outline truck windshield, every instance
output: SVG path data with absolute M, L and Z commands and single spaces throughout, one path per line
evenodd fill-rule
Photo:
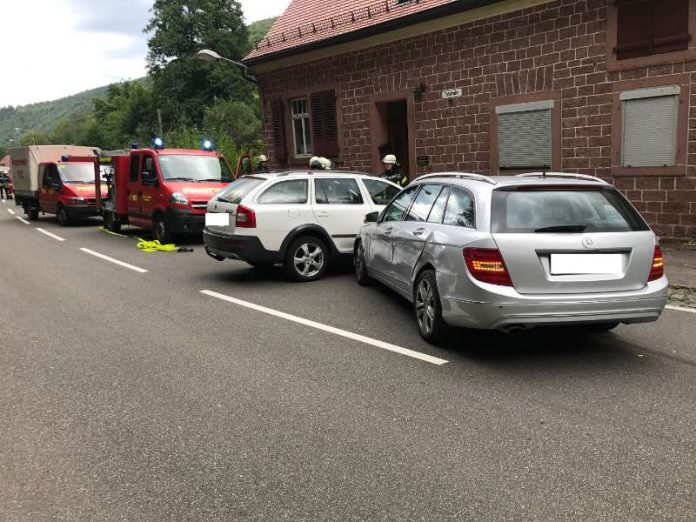
M 59 174 L 62 181 L 67 184 L 80 183 L 95 183 L 95 173 L 94 164 L 85 162 L 83 163 L 63 163 L 58 165 Z
M 228 182 L 232 181 L 232 176 L 228 166 L 223 159 L 216 156 L 181 155 L 170 154 L 172 155 L 160 155 L 159 160 L 162 176 L 165 181 L 195 181 L 199 182 L 210 181 L 217 181 Z

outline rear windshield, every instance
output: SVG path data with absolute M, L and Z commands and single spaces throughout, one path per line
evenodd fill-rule
M 491 225 L 492 233 L 546 233 L 621 232 L 650 230 L 648 226 L 642 218 L 621 194 L 613 188 L 605 188 L 531 187 L 501 189 L 493 191 Z
M 227 185 L 223 190 L 219 192 L 215 199 L 222 202 L 234 204 L 239 204 L 252 190 L 265 182 L 266 180 L 262 178 L 252 177 L 243 177 Z

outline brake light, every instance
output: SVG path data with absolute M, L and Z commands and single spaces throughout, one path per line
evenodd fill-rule
M 236 218 L 236 227 L 241 228 L 256 228 L 256 219 L 254 211 L 244 206 L 239 205 L 237 209 Z
M 482 282 L 498 285 L 507 286 L 513 286 L 510 276 L 499 249 L 481 248 L 466 248 L 463 252 L 467 268 L 473 277 Z
M 660 246 L 655 246 L 653 258 L 648 280 L 650 282 L 661 278 L 664 274 L 664 260 L 662 252 Z

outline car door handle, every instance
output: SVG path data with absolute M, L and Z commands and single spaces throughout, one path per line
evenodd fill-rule
M 391 235 L 393 231 L 393 228 L 387 228 L 389 229 L 385 229 L 384 232 L 385 235 Z
M 425 229 L 424 228 L 420 228 L 415 230 L 412 232 L 412 235 L 417 236 L 421 236 L 425 231 Z
M 320 211 L 315 214 L 319 217 L 329 217 L 329 213 L 326 211 Z

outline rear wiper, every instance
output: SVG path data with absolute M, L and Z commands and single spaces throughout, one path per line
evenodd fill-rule
M 552 233 L 556 232 L 563 233 L 561 232 L 578 233 L 583 232 L 588 227 L 585 225 L 557 225 L 555 226 L 550 226 L 537 229 L 534 230 L 535 233 L 546 233 L 544 232 Z
M 223 198 L 218 197 L 216 200 L 216 201 L 226 203 L 234 204 L 234 202 L 230 200 Z

